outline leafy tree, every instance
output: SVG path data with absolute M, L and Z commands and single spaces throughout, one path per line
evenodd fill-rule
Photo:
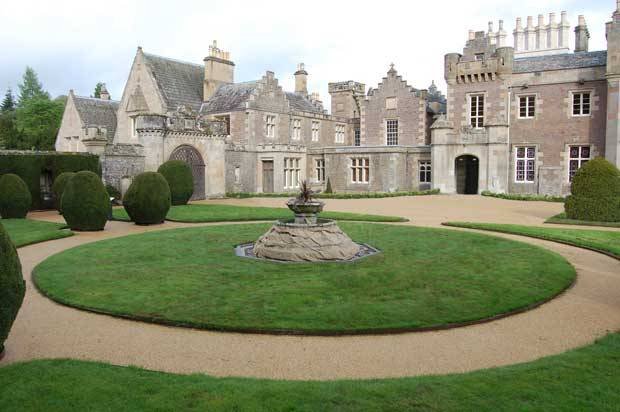
M 60 125 L 64 108 L 64 103 L 57 101 L 53 101 L 46 97 L 27 99 L 22 106 L 17 109 L 16 114 L 16 125 L 23 135 L 21 149 L 30 150 L 54 150 L 54 144 Z
M 10 87 L 7 91 L 0 107 L 0 112 L 5 113 L 10 111 L 14 111 L 15 109 L 16 104 L 11 90 Z
M 16 126 L 15 119 L 16 116 L 14 111 L 9 111 L 5 112 L 0 112 L 0 148 L 5 149 L 19 149 L 21 141 L 21 135 L 18 130 Z
M 22 80 L 22 82 L 19 86 L 20 93 L 19 95 L 18 106 L 21 107 L 25 105 L 27 101 L 34 99 L 43 98 L 49 100 L 50 96 L 44 89 L 36 73 L 32 68 L 28 66 L 25 71 Z
M 95 87 L 94 91 L 94 95 L 93 97 L 97 98 L 101 98 L 101 92 L 103 87 L 103 83 L 102 82 L 98 82 Z

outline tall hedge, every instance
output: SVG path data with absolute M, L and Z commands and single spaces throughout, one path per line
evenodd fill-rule
M 620 170 L 603 158 L 599 157 L 588 162 L 579 169 L 573 178 L 571 189 L 571 194 L 567 199 L 565 205 L 566 216 L 570 219 L 605 222 L 614 221 L 620 221 Z
M 14 245 L 9 238 L 3 226 L 0 223 L 0 354 L 3 351 L 5 342 L 25 296 L 25 283 L 23 278 L 21 265 Z
M 94 231 L 103 230 L 108 219 L 110 206 L 107 192 L 99 176 L 93 172 L 87 171 L 82 171 L 75 174 L 69 181 L 65 189 L 61 199 L 61 208 L 65 219 L 68 225 L 72 230 L 83 231 Z
M 169 185 L 171 194 L 171 201 L 172 205 L 185 205 L 190 199 L 193 194 L 194 188 L 194 183 L 191 169 L 186 162 L 179 160 L 171 160 L 164 163 L 159 167 L 158 172 L 163 175 Z
M 28 188 L 22 179 L 18 175 L 12 174 L 5 174 L 0 177 L 0 216 L 5 219 L 15 218 L 20 219 L 25 218 L 32 204 L 32 199 Z
M 98 156 L 84 153 L 31 152 L 23 151 L 0 151 L 0 175 L 11 173 L 19 175 L 29 188 L 32 199 L 32 210 L 37 210 L 54 207 L 53 203 L 46 205 L 42 198 L 40 188 L 40 182 L 41 174 L 45 172 L 51 173 L 52 181 L 63 172 L 76 172 L 84 170 L 91 171 L 101 176 L 101 168 Z
M 52 186 L 52 190 L 54 197 L 55 206 L 58 211 L 62 214 L 61 203 L 61 198 L 66 186 L 69 181 L 75 174 L 74 172 L 63 172 L 55 178 Z
M 124 207 L 132 221 L 139 225 L 143 225 L 158 224 L 163 222 L 171 206 L 171 196 L 169 186 L 166 180 L 160 173 L 152 172 L 146 172 L 136 176 L 124 196 L 123 201 Z

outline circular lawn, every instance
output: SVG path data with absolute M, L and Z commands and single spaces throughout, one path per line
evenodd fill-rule
M 165 324 L 210 329 L 254 332 L 316 334 L 343 334 L 392 332 L 446 327 L 478 321 L 525 309 L 554 297 L 572 284 L 576 275 L 572 266 L 559 255 L 539 247 L 491 236 L 451 230 L 361 223 L 340 223 L 341 228 L 357 242 L 367 243 L 381 250 L 380 254 L 351 263 L 292 264 L 253 260 L 235 256 L 234 247 L 239 244 L 254 241 L 271 226 L 267 224 L 226 225 L 159 231 L 91 243 L 53 255 L 35 268 L 34 279 L 38 288 L 52 299 L 71 306 L 129 318 Z

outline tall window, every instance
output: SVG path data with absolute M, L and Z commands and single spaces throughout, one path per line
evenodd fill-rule
M 319 182 L 324 182 L 325 180 L 325 160 L 323 159 L 316 159 L 315 162 L 315 172 L 316 181 Z
M 133 138 L 137 137 L 136 117 L 131 117 L 131 135 Z
M 431 183 L 431 162 L 429 161 L 420 161 L 419 164 L 419 182 L 422 183 Z
M 266 136 L 271 138 L 275 137 L 276 121 L 276 116 L 274 115 L 267 115 L 266 118 Z
M 351 179 L 353 183 L 369 183 L 369 158 L 351 158 Z
M 577 92 L 573 94 L 573 116 L 585 116 L 590 115 L 591 111 L 591 92 Z
M 590 160 L 591 151 L 590 146 L 569 146 L 569 181 L 571 181 L 577 170 Z
M 536 97 L 532 95 L 533 96 L 521 96 L 519 99 L 519 118 L 524 119 L 530 119 L 535 117 L 535 107 Z
M 293 119 L 293 123 L 292 138 L 294 140 L 300 140 L 301 138 L 301 119 Z
M 337 124 L 335 127 L 335 142 L 338 143 L 344 143 L 345 139 L 345 125 L 343 124 Z
M 354 145 L 356 146 L 360 146 L 361 144 L 361 136 L 360 129 L 357 129 L 357 127 L 354 131 Z
M 390 146 L 398 145 L 398 120 L 391 119 L 393 120 L 386 120 L 386 125 L 387 145 Z
M 535 178 L 535 157 L 536 151 L 535 147 L 517 147 L 515 154 L 515 182 L 534 182 Z
M 318 142 L 320 138 L 320 122 L 316 121 L 312 121 L 312 141 L 314 142 Z
M 284 158 L 284 189 L 291 189 L 299 187 L 300 177 L 300 158 Z
M 484 95 L 471 95 L 470 98 L 470 123 L 472 127 L 476 128 L 480 128 L 484 127 Z

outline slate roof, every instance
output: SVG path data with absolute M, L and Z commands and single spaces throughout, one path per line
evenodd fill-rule
M 551 70 L 572 69 L 605 66 L 607 61 L 607 51 L 596 51 L 594 52 L 581 52 L 544 56 L 521 58 L 515 59 L 513 65 L 513 73 L 519 73 L 538 72 Z
M 258 86 L 258 82 L 254 81 L 241 83 L 229 84 L 221 85 L 210 99 L 202 105 L 200 110 L 201 114 L 219 113 L 240 110 L 244 110 L 246 102 L 249 98 L 251 94 Z
M 117 122 L 116 114 L 119 107 L 120 102 L 111 100 L 106 100 L 95 98 L 73 96 L 73 99 L 77 110 L 82 121 L 86 127 L 92 126 L 103 127 L 107 128 L 107 135 L 108 141 L 112 140 L 114 136 Z
M 197 111 L 199 110 L 202 103 L 203 97 L 204 66 L 203 65 L 180 61 L 150 54 L 144 53 L 145 62 L 151 70 L 158 85 L 164 97 L 168 110 L 172 111 L 177 110 L 179 106 L 184 105 L 188 106 Z
M 321 110 L 314 106 L 310 100 L 304 96 L 296 93 L 290 92 L 286 92 L 286 96 L 292 110 L 297 111 L 309 112 L 314 113 L 323 113 Z

